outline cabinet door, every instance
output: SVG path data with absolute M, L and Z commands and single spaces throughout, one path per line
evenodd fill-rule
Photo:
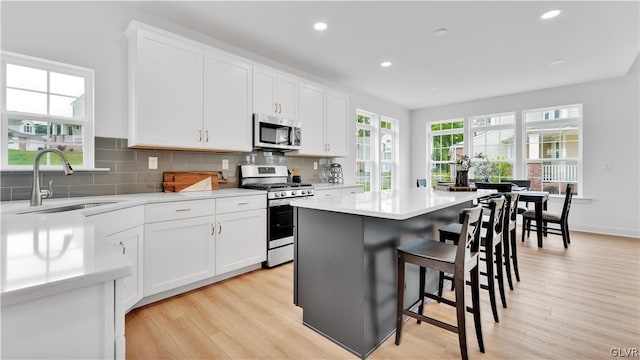
M 278 116 L 292 120 L 302 119 L 298 117 L 298 80 L 292 77 L 280 74 L 277 80 L 277 92 Z
M 253 113 L 262 113 L 274 116 L 276 116 L 278 108 L 277 103 L 276 89 L 277 85 L 277 73 L 257 67 L 253 67 Z
M 244 151 L 252 151 L 252 119 L 251 114 L 252 66 L 227 56 L 210 51 L 206 51 L 204 61 L 204 147 L 210 149 Z
M 134 305 L 143 298 L 143 250 L 144 226 L 140 226 L 127 230 L 106 237 L 114 246 L 118 247 L 123 254 L 130 260 L 133 266 L 133 274 L 124 279 L 124 306 L 125 310 L 129 310 Z
M 299 89 L 299 106 L 302 131 L 302 145 L 298 154 L 311 155 L 324 155 L 327 149 L 324 137 L 324 110 L 325 94 L 324 90 L 311 84 L 301 82 Z
M 327 155 L 334 156 L 348 156 L 349 152 L 348 149 L 348 98 L 345 96 L 329 92 L 326 93 L 326 140 L 328 148 L 328 152 Z
M 267 243 L 266 234 L 266 209 L 261 209 L 234 213 L 220 214 L 216 216 L 218 222 L 216 236 L 216 275 L 218 275 L 247 266 L 260 263 L 266 260 L 266 247 Z
M 144 296 L 148 296 L 185 285 L 214 276 L 215 271 L 214 216 L 207 216 L 145 225 L 144 252 Z
M 316 189 L 314 192 L 314 197 L 319 198 L 334 197 L 338 197 L 342 194 L 340 189 L 324 189 L 320 190 Z
M 200 134 L 202 130 L 203 86 L 203 51 L 196 46 L 144 30 L 139 29 L 137 33 L 136 49 L 129 49 L 135 51 L 133 88 L 129 90 L 134 95 L 132 117 L 130 121 L 129 146 L 137 145 L 170 147 L 201 147 Z

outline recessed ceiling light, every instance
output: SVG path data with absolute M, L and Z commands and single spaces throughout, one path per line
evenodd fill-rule
M 434 86 L 430 88 L 430 90 L 435 91 L 439 90 L 441 88 L 437 86 Z
M 384 61 L 379 65 L 382 67 L 388 67 L 392 66 L 392 62 L 390 61 Z
M 547 64 L 549 66 L 554 66 L 562 64 L 563 64 L 568 60 L 562 59 L 558 59 L 553 61 L 552 61 Z
M 546 12 L 542 14 L 540 18 L 544 20 L 547 20 L 555 17 L 559 15 L 559 14 L 563 11 L 559 9 L 555 9 Z
M 448 33 L 448 29 L 446 28 L 440 28 L 436 30 L 435 30 L 433 34 L 437 36 L 442 36 Z
M 315 30 L 319 31 L 323 31 L 327 29 L 327 24 L 323 22 L 318 22 L 313 25 L 313 26 Z

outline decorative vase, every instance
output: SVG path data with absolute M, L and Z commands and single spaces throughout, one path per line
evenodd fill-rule
M 456 173 L 456 177 L 455 186 L 468 186 L 468 170 L 457 170 Z

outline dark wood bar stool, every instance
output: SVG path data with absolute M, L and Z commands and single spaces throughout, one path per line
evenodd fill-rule
M 564 248 L 568 248 L 568 244 L 570 244 L 570 238 L 568 222 L 568 217 L 572 199 L 574 184 L 569 183 L 566 187 L 566 192 L 562 212 L 559 214 L 547 211 L 543 211 L 542 216 L 543 224 L 532 224 L 532 220 L 535 220 L 535 211 L 529 210 L 522 214 L 523 216 L 522 241 L 525 239 L 525 229 L 527 232 L 527 237 L 529 237 L 532 226 L 535 230 L 539 226 L 543 226 L 544 235 L 547 236 L 548 233 L 562 235 Z M 560 226 L 556 228 L 547 226 L 550 223 Z
M 479 274 L 478 265 L 482 208 L 462 209 L 462 220 L 460 236 L 465 241 L 459 241 L 457 245 L 448 244 L 426 239 L 418 239 L 402 245 L 397 248 L 398 265 L 397 298 L 397 310 L 396 345 L 400 345 L 404 315 L 417 319 L 419 323 L 423 321 L 458 334 L 460 348 L 462 359 L 468 359 L 465 322 L 466 310 L 473 314 L 476 333 L 480 351 L 484 353 L 484 346 L 482 336 L 480 313 L 479 290 Z M 455 301 L 439 297 L 425 291 L 426 268 L 442 272 L 454 273 L 456 284 Z M 452 325 L 424 315 L 424 297 L 438 300 L 443 303 L 456 308 L 457 326 Z M 405 272 L 406 263 L 420 266 L 420 298 L 405 310 L 404 305 Z M 470 281 L 472 297 L 472 308 L 466 307 L 464 294 L 465 286 L 465 276 L 466 272 L 470 273 Z M 410 310 L 419 304 L 418 313 Z
M 505 266 L 506 274 L 510 290 L 514 290 L 511 272 L 512 265 L 516 279 L 519 283 L 520 280 L 517 257 L 516 228 L 516 223 L 518 212 L 518 204 L 519 194 L 516 192 L 504 193 L 506 199 L 505 204 L 504 227 L 503 233 L 504 238 L 503 242 Z
M 487 285 L 481 285 L 482 289 L 488 290 L 494 319 L 495 322 L 499 322 L 496 302 L 495 287 L 495 279 L 498 279 L 498 287 L 502 305 L 505 309 L 507 306 L 504 287 L 503 257 L 502 236 L 504 229 L 504 210 L 505 200 L 502 196 L 498 198 L 492 198 L 488 200 L 489 213 L 489 217 L 481 231 L 481 246 L 480 251 L 485 253 L 485 257 L 479 259 L 485 261 L 486 267 L 486 271 L 479 274 L 487 276 Z M 443 243 L 450 241 L 456 244 L 460 238 L 462 226 L 458 223 L 452 223 L 440 229 L 440 241 Z M 439 281 L 438 296 L 442 297 L 443 280 L 446 279 L 452 280 L 456 285 L 455 275 L 452 277 L 445 274 L 446 273 L 441 271 Z M 494 273 L 494 263 L 496 264 Z

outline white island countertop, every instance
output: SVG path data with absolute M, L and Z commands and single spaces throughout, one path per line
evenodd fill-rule
M 495 192 L 495 190 L 481 190 L 474 192 L 446 192 L 423 187 L 419 188 L 370 192 L 325 198 L 310 198 L 291 201 L 292 206 L 311 209 L 374 217 L 397 220 L 403 220 L 473 200 Z

